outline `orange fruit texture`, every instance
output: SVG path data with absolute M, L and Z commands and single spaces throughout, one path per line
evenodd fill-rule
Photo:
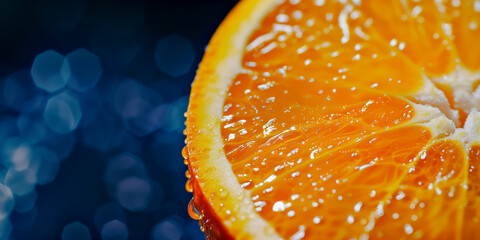
M 211 41 L 193 83 L 186 125 L 187 145 L 182 153 L 188 166 L 186 189 L 194 194 L 188 210 L 193 218 L 198 219 L 207 239 L 480 239 L 480 112 L 480 91 L 477 87 L 480 76 L 480 0 L 405 0 L 244 0 L 230 13 Z

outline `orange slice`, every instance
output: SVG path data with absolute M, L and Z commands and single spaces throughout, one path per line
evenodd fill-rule
M 480 6 L 479 1 L 370 0 L 243 0 L 229 15 L 212 38 L 193 84 L 187 116 L 186 143 L 183 154 L 189 167 L 187 187 L 194 195 L 189 207 L 190 215 L 199 220 L 208 239 L 472 239 L 480 237 L 480 113 L 480 92 L 477 88 L 480 77 L 480 48 L 477 42 L 480 36 Z

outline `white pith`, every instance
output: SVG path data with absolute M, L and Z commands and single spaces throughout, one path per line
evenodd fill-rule
M 223 103 L 230 85 L 235 76 L 242 71 L 241 62 L 245 47 L 249 36 L 256 28 L 266 14 L 283 1 L 279 0 L 248 0 L 249 4 L 239 5 L 237 13 L 250 13 L 239 25 L 228 22 L 224 23 L 216 35 L 225 37 L 221 40 L 225 47 L 224 52 L 220 49 L 217 57 L 221 59 L 212 73 L 208 82 L 215 83 L 206 85 L 203 91 L 211 94 L 204 96 L 200 108 L 206 117 L 189 131 L 195 128 L 195 133 L 199 139 L 204 139 L 209 145 L 208 160 L 203 163 L 201 171 L 194 165 L 190 166 L 197 179 L 201 179 L 200 186 L 215 213 L 229 211 L 228 215 L 235 216 L 228 219 L 222 219 L 224 224 L 234 237 L 241 239 L 255 236 L 259 239 L 282 239 L 275 231 L 273 227 L 255 212 L 249 192 L 241 187 L 225 155 L 221 133 L 221 121 L 223 110 Z M 468 71 L 462 67 L 457 67 L 453 73 L 445 77 L 430 79 L 424 75 L 424 83 L 421 89 L 409 96 L 413 100 L 409 102 L 415 109 L 415 116 L 407 124 L 418 124 L 428 127 L 435 139 L 451 138 L 456 139 L 463 143 L 465 147 L 475 143 L 480 143 L 480 113 L 476 111 L 480 106 L 480 88 L 472 92 L 472 86 L 480 77 L 480 73 Z M 446 84 L 452 87 L 456 105 L 453 107 L 464 109 L 469 115 L 462 129 L 455 126 L 460 126 L 458 111 L 451 108 L 444 93 L 435 86 L 432 82 Z M 207 191 L 209 182 L 220 184 L 222 193 Z M 230 27 L 237 27 L 234 35 L 223 36 L 222 31 L 226 32 Z M 216 204 L 223 195 L 226 202 L 235 203 L 230 205 L 220 205 Z M 221 41 L 217 37 L 214 41 Z
M 433 77 L 432 81 L 450 86 L 453 91 L 455 105 L 454 107 L 458 109 L 462 109 L 468 113 L 479 108 L 480 106 L 480 89 L 473 90 L 472 88 L 477 81 L 480 80 L 480 72 L 474 72 L 467 69 L 461 66 L 457 66 L 455 70 L 451 73 L 442 77 Z

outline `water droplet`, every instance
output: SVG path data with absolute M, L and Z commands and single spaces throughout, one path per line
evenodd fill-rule
M 288 217 L 292 217 L 295 216 L 295 211 L 291 210 L 287 213 Z
M 201 218 L 200 214 L 199 214 L 197 209 L 196 208 L 194 204 L 194 198 L 192 198 L 189 203 L 188 208 L 188 212 L 190 217 L 195 220 L 200 220 Z
M 360 211 L 362 206 L 362 202 L 358 202 L 354 207 L 354 211 L 357 212 L 359 212 Z
M 354 221 L 354 217 L 351 215 L 350 214 L 347 218 L 347 222 L 350 224 L 352 224 Z
M 191 192 L 193 192 L 193 188 L 192 183 L 190 177 L 186 182 L 186 183 L 185 187 L 186 191 Z
M 276 176 L 277 175 L 273 174 L 269 176 L 264 182 L 269 183 L 267 182 L 272 182 L 275 178 L 276 180 Z
M 182 150 L 182 155 L 184 159 L 187 159 L 189 155 L 187 146 L 185 146 Z
M 205 230 L 205 226 L 206 228 L 204 221 L 203 220 L 199 220 L 200 228 L 200 229 L 203 233 Z
M 285 206 L 283 202 L 284 201 L 278 201 L 273 205 L 272 210 L 275 212 L 283 211 L 285 210 Z
M 220 189 L 220 196 L 223 200 L 224 199 L 228 196 L 228 192 L 227 192 L 222 189 Z
M 405 196 L 405 195 L 403 191 L 399 191 L 396 197 L 394 197 L 398 200 L 399 200 L 403 199 Z
M 304 225 L 300 225 L 299 227 L 299 231 L 295 233 L 295 234 L 290 237 L 291 240 L 300 240 L 304 238 L 305 237 L 305 233 L 306 227 Z
M 383 205 L 384 207 L 384 203 L 382 202 L 380 202 L 377 206 L 375 213 L 374 212 L 375 217 L 379 218 L 379 217 L 383 216 L 384 212 Z
M 404 225 L 405 233 L 409 235 L 413 233 L 413 229 L 411 225 L 407 223 L 407 224 Z

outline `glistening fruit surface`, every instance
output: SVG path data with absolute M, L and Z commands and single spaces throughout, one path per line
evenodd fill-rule
M 480 212 L 478 184 L 480 114 L 476 110 L 480 103 L 478 85 L 480 63 L 480 48 L 476 43 L 480 38 L 480 1 L 368 1 L 288 0 L 280 3 L 265 15 L 244 46 L 240 73 L 232 78 L 224 101 L 220 127 L 224 153 L 240 186 L 248 192 L 253 212 L 266 221 L 284 239 L 350 239 L 394 239 L 402 237 L 410 239 L 468 239 L 480 237 Z M 195 163 L 194 170 L 202 172 L 202 163 Z M 225 215 L 219 215 L 215 221 L 223 222 Z M 222 202 L 238 201 L 227 197 Z

